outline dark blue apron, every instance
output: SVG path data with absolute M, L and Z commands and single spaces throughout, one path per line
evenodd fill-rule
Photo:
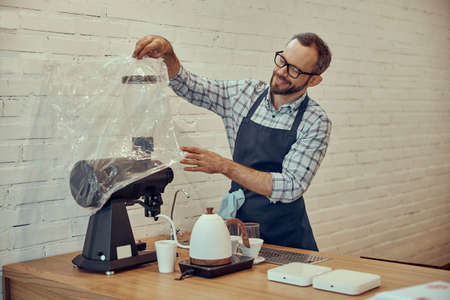
M 306 211 L 303 197 L 291 203 L 270 203 L 267 197 L 253 192 L 232 181 L 230 192 L 236 191 L 240 188 L 244 191 L 245 201 L 237 213 L 237 217 L 245 222 L 256 222 L 260 224 L 260 231 L 261 237 L 266 243 L 318 251 Z M 233 160 L 241 164 L 257 170 L 268 172 L 281 172 L 283 159 L 297 139 L 297 130 L 309 101 L 307 94 L 299 108 L 294 122 L 290 130 L 277 129 L 263 126 L 250 120 L 252 116 L 268 92 L 267 88 L 258 98 L 240 125 L 235 144 Z

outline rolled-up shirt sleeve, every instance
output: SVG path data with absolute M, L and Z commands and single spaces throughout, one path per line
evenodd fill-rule
M 312 125 L 307 132 L 299 136 L 297 140 L 292 146 L 290 150 L 283 160 L 281 173 L 272 172 L 272 194 L 268 199 L 272 202 L 290 203 L 298 199 L 306 192 L 324 157 L 327 149 L 331 130 L 331 122 L 326 116 L 321 115 Z

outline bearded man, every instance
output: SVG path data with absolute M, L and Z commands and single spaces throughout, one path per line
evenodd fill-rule
M 253 79 L 235 80 L 213 80 L 191 73 L 181 65 L 170 43 L 165 38 L 158 36 L 145 36 L 137 42 L 133 57 L 140 59 L 146 56 L 157 58 L 162 57 L 167 66 L 170 80 L 170 86 L 177 94 L 195 105 L 206 108 L 219 115 L 223 119 L 233 159 L 228 159 L 202 148 L 184 146 L 180 148 L 187 153 L 181 163 L 186 165 L 186 171 L 224 174 L 232 181 L 229 193 L 225 196 L 221 206 L 223 211 L 234 205 L 234 216 L 245 222 L 255 222 L 260 224 L 260 234 L 266 243 L 318 251 L 305 207 L 303 195 L 308 188 L 326 152 L 331 129 L 331 122 L 319 104 L 308 96 L 307 89 L 318 85 L 322 80 L 321 74 L 328 68 L 331 60 L 331 53 L 325 42 L 315 33 L 303 33 L 293 36 L 283 50 L 275 52 L 274 57 L 275 66 L 269 84 L 263 81 Z

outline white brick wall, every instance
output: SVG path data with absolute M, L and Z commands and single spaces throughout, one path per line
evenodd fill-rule
M 121 1 L 3 0 L 0 4 L 0 174 L 0 265 L 80 249 L 87 221 L 87 213 L 75 205 L 68 192 L 64 171 L 54 160 L 56 152 L 65 147 L 52 143 L 44 128 L 36 128 L 34 121 L 25 118 L 26 113 L 36 102 L 35 96 L 40 92 L 43 59 L 92 61 L 108 55 L 130 55 L 138 38 L 151 33 L 169 37 L 184 65 L 191 70 L 218 79 L 235 79 L 249 77 L 268 80 L 271 76 L 273 51 L 282 48 L 291 35 L 304 31 L 316 32 L 328 42 L 334 54 L 333 62 L 321 85 L 309 92 L 327 111 L 334 123 L 329 150 L 321 168 L 305 198 L 314 232 L 321 250 L 357 255 L 366 255 L 439 265 L 449 263 L 450 241 L 448 222 L 450 211 L 450 186 L 449 5 L 448 0 L 322 1 L 281 0 L 223 1 L 164 1 L 160 0 L 125 2 Z M 228 145 L 220 119 L 205 110 L 191 106 L 169 93 L 173 115 L 178 125 L 181 144 L 205 147 L 229 157 Z M 181 187 L 192 193 L 191 201 L 180 200 L 176 221 L 188 229 L 207 204 L 217 205 L 229 182 L 222 177 L 199 174 L 185 174 L 180 167 L 175 167 L 175 180 L 167 189 L 163 210 L 167 213 L 174 191 Z M 165 227 L 143 219 L 141 210 L 132 210 L 131 216 L 137 238 L 163 232 Z

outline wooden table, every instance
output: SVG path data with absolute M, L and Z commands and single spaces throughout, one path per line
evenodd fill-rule
M 211 279 L 196 277 L 189 277 L 182 281 L 173 280 L 180 275 L 178 268 L 176 273 L 166 274 L 159 274 L 156 263 L 152 263 L 130 270 L 119 272 L 111 276 L 86 272 L 73 267 L 71 260 L 77 253 L 66 254 L 3 266 L 3 294 L 5 300 L 32 299 L 136 299 L 254 299 L 365 299 L 379 292 L 439 280 L 450 281 L 450 271 L 364 259 L 356 257 L 343 256 L 326 253 L 292 249 L 288 250 L 329 257 L 331 260 L 318 264 L 336 269 L 340 268 L 377 274 L 381 275 L 382 286 L 359 296 L 343 295 L 315 289 L 311 287 L 302 287 L 278 283 L 267 280 L 267 270 L 276 266 L 271 264 L 263 263 L 254 266 L 250 269 Z M 180 259 L 185 259 L 188 255 L 187 250 L 178 248 Z M 147 240 L 149 247 L 153 248 L 153 241 L 164 237 L 158 237 Z M 264 247 L 289 249 L 270 245 Z

